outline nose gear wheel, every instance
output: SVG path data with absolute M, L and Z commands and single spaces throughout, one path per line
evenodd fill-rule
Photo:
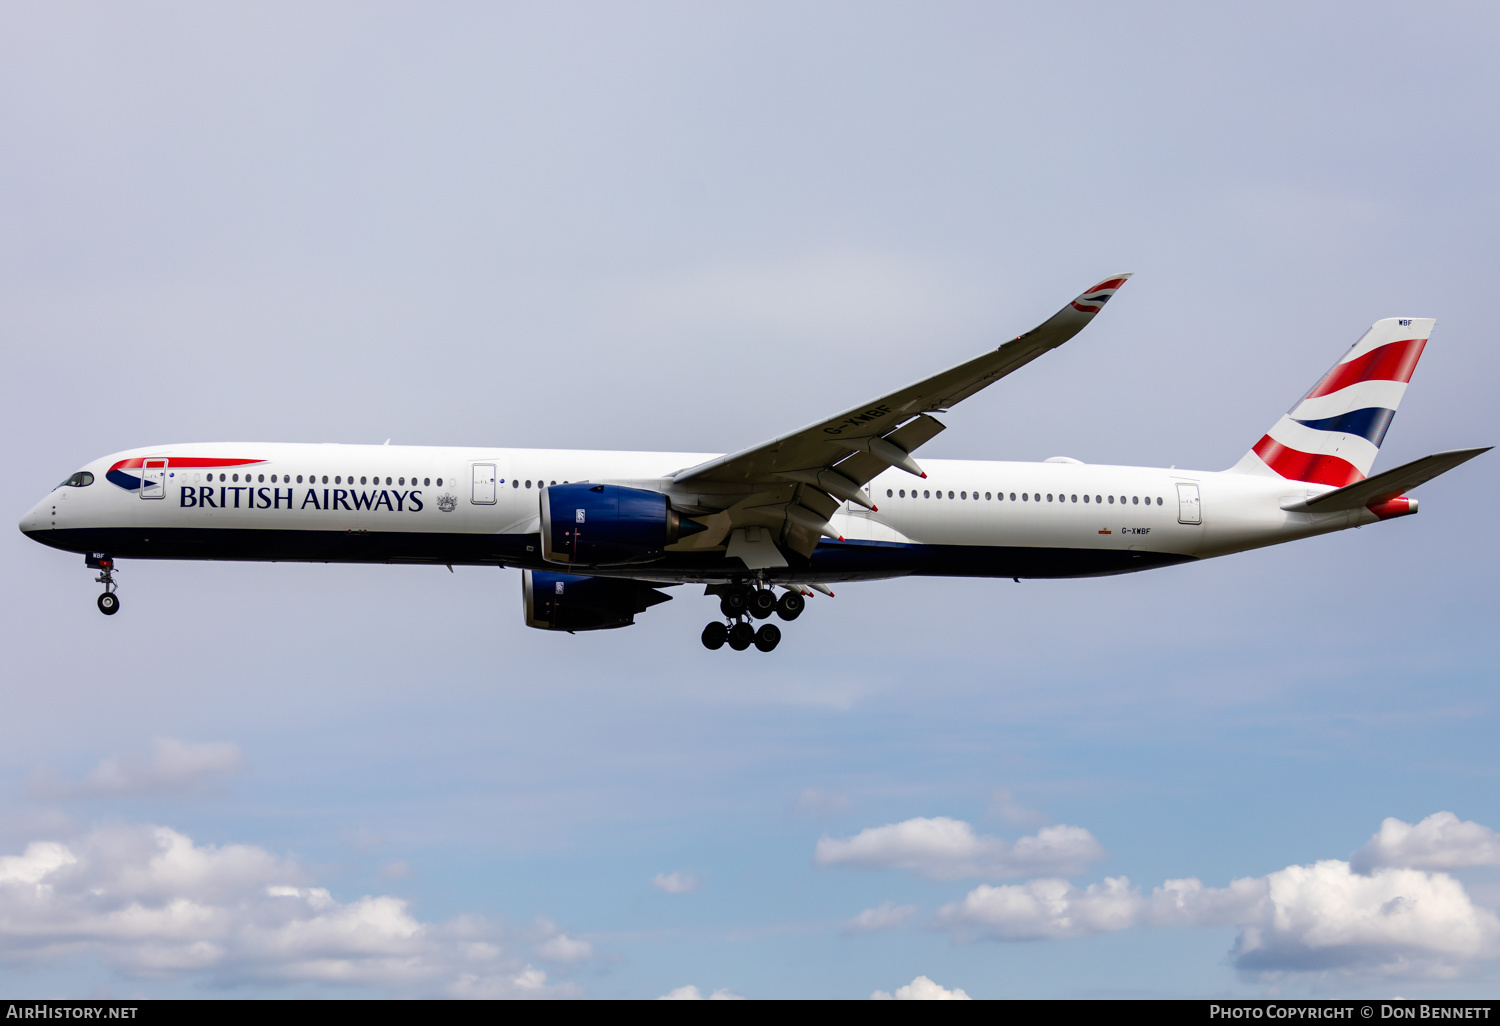
M 94 582 L 104 585 L 105 590 L 97 599 L 97 607 L 104 615 L 113 615 L 119 610 L 120 602 L 115 590 L 116 586 L 114 578 L 114 562 L 111 556 L 101 553 L 91 553 L 86 556 L 86 566 L 100 571 Z

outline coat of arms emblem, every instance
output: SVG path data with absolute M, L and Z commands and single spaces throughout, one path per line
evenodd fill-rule
M 446 513 L 454 511 L 457 505 L 457 498 L 450 494 L 442 494 L 437 499 L 437 505 L 440 511 Z

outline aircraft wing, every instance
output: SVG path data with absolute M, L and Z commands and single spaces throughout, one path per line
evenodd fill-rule
M 1091 287 L 1042 324 L 987 353 L 887 395 L 762 444 L 679 471 L 673 478 L 673 492 L 698 493 L 700 505 L 741 511 L 693 546 L 721 543 L 728 530 L 743 524 L 783 529 L 780 540 L 807 556 L 821 534 L 837 537 L 826 525 L 841 500 L 870 507 L 872 503 L 861 487 L 891 465 L 925 477 L 910 453 L 945 428 L 930 415 L 947 409 L 1072 338 L 1087 325 L 1131 275 L 1119 273 Z M 723 496 L 722 503 L 708 500 L 714 494 Z

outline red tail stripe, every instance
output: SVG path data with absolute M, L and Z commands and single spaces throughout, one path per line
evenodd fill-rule
M 110 470 L 142 468 L 145 461 L 149 460 L 154 463 L 166 460 L 172 468 L 199 467 L 234 467 L 265 462 L 264 460 L 249 459 L 200 458 L 190 457 L 143 457 L 129 459 L 116 463 Z
M 1384 380 L 1409 382 L 1426 344 L 1427 339 L 1411 339 L 1387 343 L 1347 363 L 1338 365 L 1308 394 L 1307 399 L 1330 394 L 1350 385 L 1367 380 Z
M 1127 280 L 1126 278 L 1116 278 L 1100 283 L 1090 290 L 1085 295 L 1093 295 L 1101 291 L 1108 289 L 1117 289 L 1123 285 Z
M 1364 479 L 1365 475 L 1347 461 L 1333 456 L 1306 453 L 1286 446 L 1266 435 L 1252 449 L 1273 471 L 1288 479 L 1343 487 Z

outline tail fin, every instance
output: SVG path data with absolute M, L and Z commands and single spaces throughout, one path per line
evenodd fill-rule
M 1292 480 L 1343 487 L 1364 479 L 1369 473 L 1380 446 L 1436 321 L 1430 318 L 1389 318 L 1377 321 L 1283 418 L 1231 469 L 1238 472 L 1273 474 Z

